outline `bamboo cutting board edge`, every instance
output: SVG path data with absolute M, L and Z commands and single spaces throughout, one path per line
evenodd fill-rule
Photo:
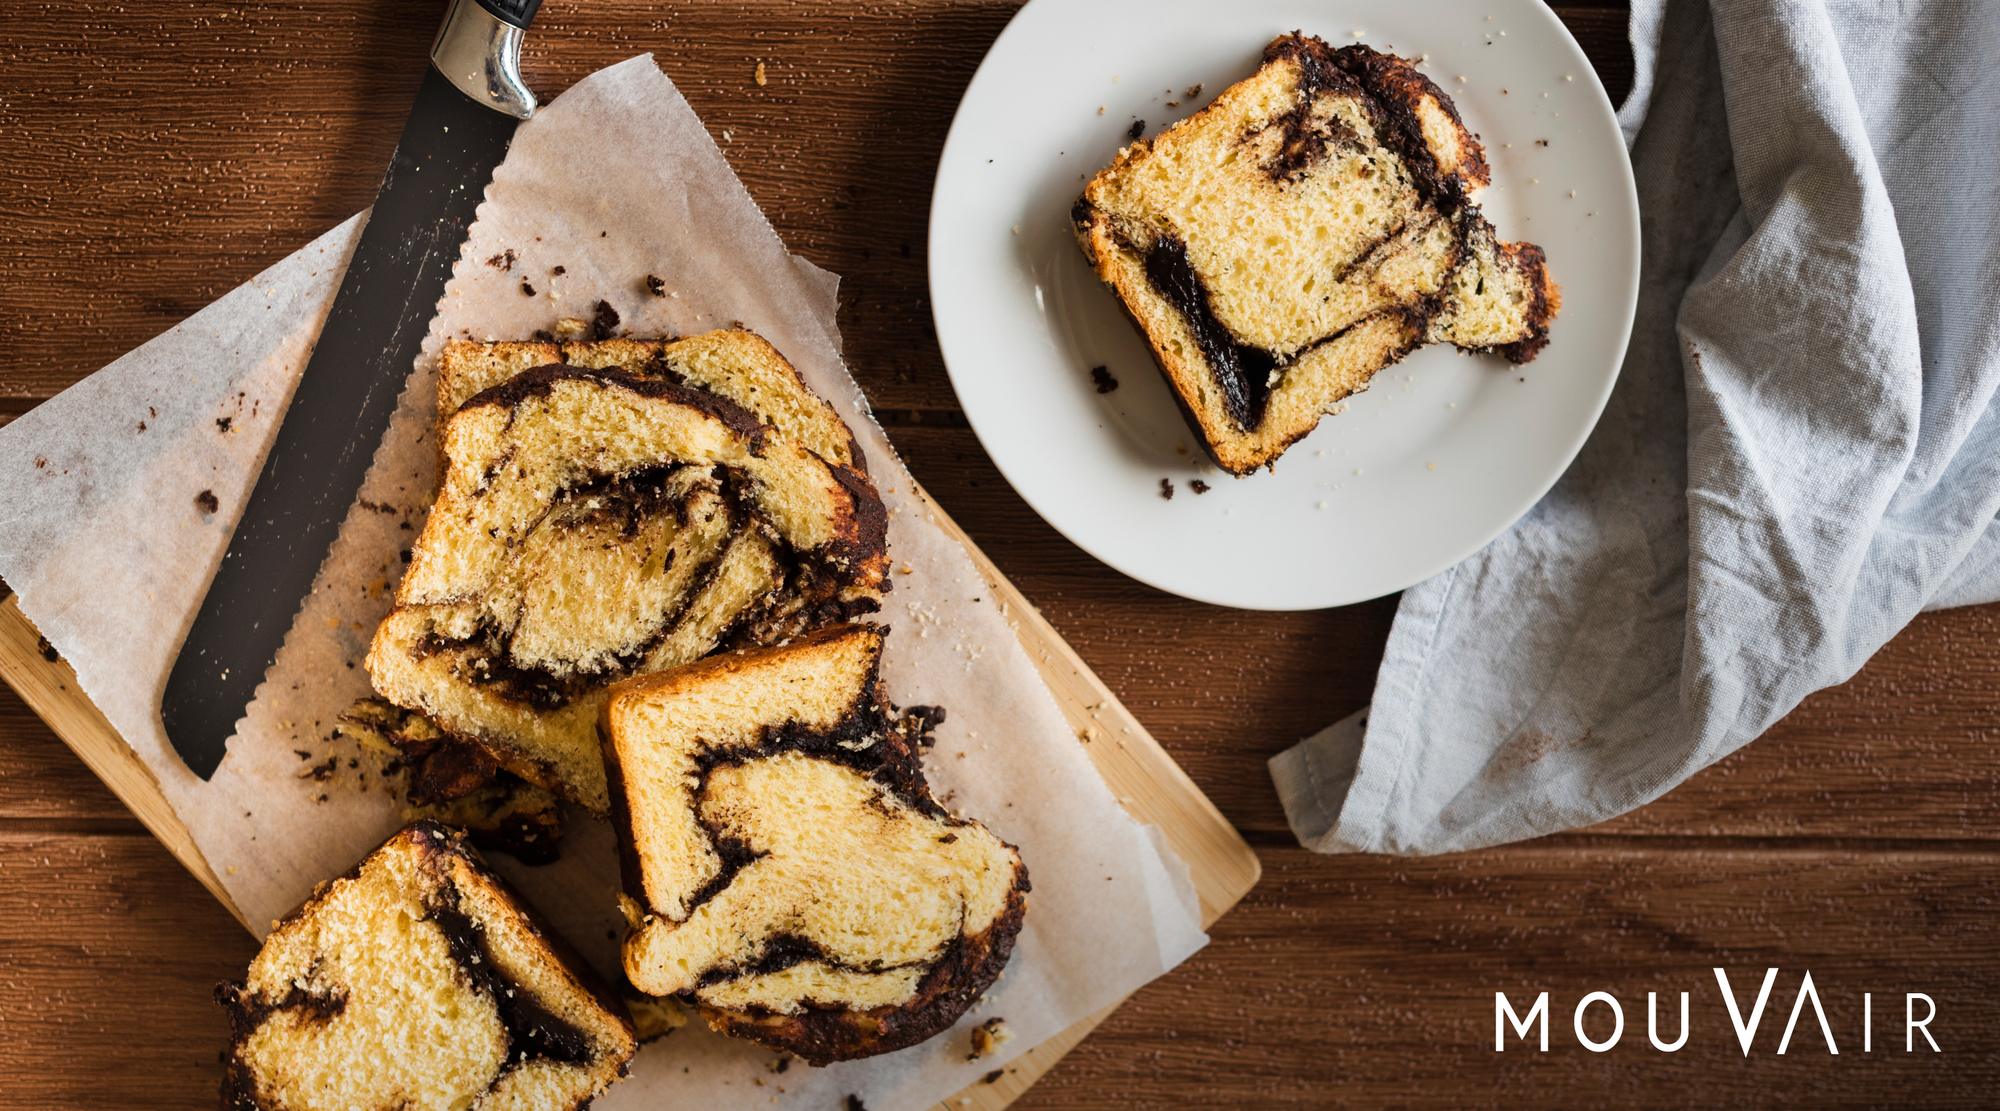
M 1261 864 L 1250 846 L 1068 644 L 958 526 L 920 488 L 915 491 L 933 522 L 964 546 L 1075 733 L 1118 800 L 1133 818 L 1156 826 L 1190 868 L 1205 929 L 1242 898 L 1261 877 Z M 68 662 L 46 656 L 40 635 L 11 595 L 0 603 L 0 675 L 240 923 L 249 926 L 163 795 L 153 776 L 81 689 Z M 990 1082 L 977 1083 L 937 1105 L 940 1111 L 996 1111 L 1009 1105 L 1114 1011 L 1122 1001 L 1089 1016 L 1016 1058 Z

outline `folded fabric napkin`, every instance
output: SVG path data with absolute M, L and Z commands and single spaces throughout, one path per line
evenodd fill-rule
M 1270 767 L 1296 835 L 1317 851 L 1428 854 L 1476 848 L 1595 823 L 1643 804 L 1758 736 L 1813 691 L 1843 682 L 1920 610 L 2000 600 L 2000 196 L 1991 161 L 2000 133 L 1992 76 L 2000 71 L 2000 40 L 1986 5 L 1927 3 L 1636 0 L 1631 23 L 1637 87 L 1621 113 L 1638 180 L 1643 246 L 1640 300 L 1626 363 L 1601 422 L 1566 475 L 1536 508 L 1476 556 L 1403 593 L 1370 708 L 1274 757 Z

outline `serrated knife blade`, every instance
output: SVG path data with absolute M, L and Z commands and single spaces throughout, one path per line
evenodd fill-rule
M 432 48 L 430 64 L 338 293 L 228 548 L 183 644 L 164 689 L 160 713 L 168 737 L 187 766 L 205 781 L 214 774 L 352 505 L 420 349 L 478 204 L 520 121 L 534 114 L 536 100 L 519 78 L 519 44 L 541 0 L 453 0 Z

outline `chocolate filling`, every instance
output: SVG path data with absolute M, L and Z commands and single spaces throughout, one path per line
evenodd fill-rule
M 941 707 L 918 706 L 894 720 L 880 693 L 876 671 L 870 672 L 856 706 L 830 727 L 816 730 L 793 721 L 765 728 L 755 745 L 723 750 L 706 750 L 696 755 L 696 784 L 693 794 L 698 804 L 714 771 L 794 751 L 850 769 L 874 781 L 912 810 L 955 826 L 965 824 L 949 816 L 931 796 L 921 767 L 920 751 L 929 744 L 931 731 L 946 717 Z M 750 964 L 709 970 L 700 981 L 702 987 L 748 975 L 780 971 L 810 958 L 832 966 L 862 972 L 882 971 L 839 962 L 806 940 L 778 934 L 768 942 L 765 950 Z M 697 818 L 722 861 L 718 873 L 687 900 L 689 913 L 725 890 L 740 870 L 764 855 L 721 828 Z
M 445 936 L 453 961 L 459 966 L 474 991 L 492 997 L 510 1041 L 506 1059 L 510 1067 L 531 1060 L 546 1060 L 561 1064 L 584 1065 L 593 1057 L 590 1036 L 543 1007 L 533 993 L 498 969 L 482 931 L 454 905 L 432 905 L 430 918 Z M 456 902 L 456 887 L 444 887 L 450 901 Z
M 489 623 L 464 639 L 428 634 L 409 649 L 417 659 L 448 652 L 459 655 L 452 668 L 459 679 L 508 700 L 550 713 L 607 683 L 633 674 L 650 652 L 675 631 L 718 572 L 731 545 L 752 529 L 769 529 L 750 501 L 750 478 L 733 468 L 718 466 L 712 469 L 730 517 L 730 531 L 709 562 L 690 577 L 688 586 L 662 615 L 652 634 L 598 668 L 559 674 L 545 667 L 519 665 L 511 659 L 511 634 Z M 880 609 L 872 597 L 842 601 L 837 596 L 847 578 L 837 564 L 855 553 L 834 550 L 799 553 L 780 543 L 776 553 L 783 585 L 741 612 L 718 633 L 718 646 L 773 644 L 808 628 L 840 622 Z M 669 464 L 620 474 L 597 476 L 559 492 L 529 534 L 543 528 L 576 529 L 587 525 L 618 524 L 626 542 L 637 537 L 648 520 L 672 511 L 686 527 L 685 506 L 669 491 L 673 478 L 691 465 Z M 886 533 L 886 512 L 858 473 L 836 466 L 830 472 L 851 493 L 864 536 L 858 547 L 880 550 L 879 537 Z
M 1218 384 L 1231 419 L 1245 432 L 1253 430 L 1262 423 L 1268 402 L 1272 372 L 1284 364 L 1272 352 L 1238 343 L 1230 330 L 1213 314 L 1206 286 L 1188 259 L 1186 246 L 1178 237 L 1162 234 L 1145 254 L 1144 268 L 1152 287 L 1182 315 Z
M 1337 66 L 1334 57 L 1316 40 L 1303 40 L 1318 47 L 1267 51 L 1266 61 L 1289 54 L 1300 69 L 1298 98 L 1292 109 L 1267 125 L 1282 130 L 1278 154 L 1262 165 L 1265 172 L 1273 181 L 1284 184 L 1297 180 L 1323 161 L 1333 146 L 1353 143 L 1358 137 L 1348 125 L 1332 115 L 1315 121 L 1313 111 L 1316 100 L 1323 93 L 1358 96 L 1364 91 L 1354 77 Z
M 850 971 L 877 972 L 883 968 L 862 968 L 837 960 L 812 940 L 794 934 L 774 934 L 766 940 L 763 950 L 752 961 L 739 965 L 714 968 L 704 973 L 698 981 L 699 987 L 706 987 L 748 976 L 776 974 L 800 964 L 815 961 L 832 967 Z
M 260 996 L 244 1000 L 242 984 L 226 982 L 216 985 L 214 999 L 226 1008 L 231 1028 L 231 1050 L 223 1054 L 225 1073 L 221 1089 L 222 1111 L 262 1111 L 263 1104 L 258 1100 L 256 1078 L 237 1051 L 270 1016 L 281 1011 L 301 1011 L 311 1023 L 324 1024 L 343 1012 L 348 1001 L 346 993 L 337 991 L 310 991 L 295 984 L 280 998 L 273 1001 Z M 311 972 L 317 973 L 317 962 Z
M 729 468 L 715 469 L 733 526 L 709 564 L 691 577 L 688 587 L 664 614 L 652 635 L 616 656 L 602 669 L 558 674 L 544 667 L 521 666 L 511 660 L 511 635 L 489 624 L 463 640 L 430 634 L 411 647 L 418 659 L 445 652 L 462 654 L 453 669 L 459 678 L 498 696 L 546 712 L 559 709 L 583 694 L 632 673 L 656 645 L 674 632 L 690 606 L 712 579 L 732 540 L 756 523 L 743 498 L 745 479 Z M 686 527 L 685 506 L 669 492 L 670 480 L 685 466 L 669 465 L 616 475 L 601 476 L 560 492 L 532 532 L 544 527 L 575 530 L 588 525 L 616 524 L 624 541 L 635 540 L 648 520 L 670 512 Z M 563 512 L 574 506 L 588 507 L 579 512 Z M 676 553 L 670 547 L 668 567 Z
M 715 394 L 690 388 L 673 380 L 653 380 L 614 369 L 596 369 L 564 364 L 550 364 L 525 371 L 468 399 L 460 408 L 460 412 L 485 406 L 513 408 L 524 400 L 549 396 L 559 382 L 570 380 L 586 381 L 627 389 L 642 396 L 665 398 L 714 417 L 750 441 L 753 454 L 761 453 L 765 427 L 754 413 L 733 401 Z

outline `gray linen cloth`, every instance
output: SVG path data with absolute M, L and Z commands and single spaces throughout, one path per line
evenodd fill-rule
M 1813 691 L 1843 682 L 1920 610 L 2000 600 L 2000 179 L 1991 166 L 2000 144 L 2000 9 L 1989 3 L 1638 0 L 1631 20 L 1638 84 L 1622 115 L 1638 184 L 1644 250 L 1638 311 L 1627 360 L 1600 424 L 1569 471 L 1537 507 L 1479 554 L 1403 594 L 1369 709 L 1272 758 L 1271 771 L 1300 842 L 1318 851 L 1426 854 L 1471 849 L 1595 823 L 1643 804 L 1758 736 Z

